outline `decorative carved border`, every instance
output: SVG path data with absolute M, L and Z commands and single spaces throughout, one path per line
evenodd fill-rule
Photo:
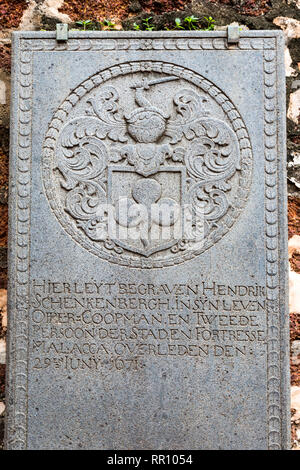
M 278 216 L 278 192 L 277 181 L 278 167 L 277 144 L 277 63 L 275 50 L 264 50 L 264 121 L 265 165 L 265 211 L 266 255 L 266 292 L 268 341 L 267 346 L 267 366 L 268 380 L 267 387 L 269 436 L 269 450 L 281 450 L 281 391 L 280 382 L 281 378 L 280 341 L 279 274 L 279 254 L 278 239 L 279 235 Z
M 222 37 L 212 38 L 194 38 L 190 39 L 186 38 L 160 38 L 152 39 L 148 38 L 121 38 L 115 39 L 111 38 L 99 39 L 70 39 L 66 42 L 58 44 L 55 39 L 47 39 L 43 40 L 35 39 L 24 39 L 22 42 L 22 50 L 39 51 L 99 51 L 122 50 L 136 51 L 137 50 L 224 50 L 228 50 L 228 46 L 227 39 Z M 241 38 L 238 45 L 231 46 L 230 49 L 246 50 L 253 50 L 274 49 L 275 45 L 274 38 Z
M 14 213 L 16 218 L 15 251 L 15 276 L 10 282 L 15 294 L 11 294 L 9 348 L 15 359 L 8 373 L 9 392 L 7 406 L 6 449 L 27 449 L 27 443 L 28 327 L 30 249 L 30 186 L 31 164 L 31 121 L 32 69 L 32 52 L 40 50 L 50 51 L 73 50 L 96 50 L 133 49 L 138 40 L 129 43 L 121 40 L 96 40 L 72 39 L 64 44 L 58 45 L 54 39 L 20 39 L 21 46 L 19 70 L 18 95 L 17 101 L 19 107 L 18 122 L 18 136 L 16 172 L 17 187 Z M 268 338 L 267 359 L 268 367 L 267 387 L 268 409 L 268 434 L 270 450 L 282 448 L 281 392 L 280 323 L 279 257 L 278 236 L 278 190 L 277 185 L 278 159 L 276 147 L 277 139 L 276 51 L 275 42 L 276 38 L 264 37 L 266 38 L 244 38 L 240 41 L 239 50 L 259 49 L 264 51 L 264 74 L 265 86 L 264 91 L 265 123 L 264 127 L 265 139 L 265 183 L 266 271 Z M 165 39 L 155 40 L 145 49 L 227 49 L 224 38 L 208 39 L 200 38 L 196 40 Z
M 14 361 L 8 376 L 10 386 L 6 436 L 6 448 L 11 449 L 23 449 L 27 448 L 28 372 L 28 326 L 30 279 L 30 210 L 31 188 L 31 164 L 32 82 L 32 52 L 22 51 L 20 55 L 17 96 L 18 108 L 18 133 L 17 138 L 15 178 L 16 183 L 15 198 L 12 202 L 15 206 L 15 233 L 10 235 L 15 239 L 15 267 L 14 279 L 10 279 L 11 286 L 14 291 L 14 297 L 10 303 L 10 317 L 14 326 L 10 325 L 9 347 L 14 356 Z

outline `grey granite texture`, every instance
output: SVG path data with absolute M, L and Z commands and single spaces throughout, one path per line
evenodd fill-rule
M 9 318 L 6 449 L 289 449 L 289 409 L 286 192 L 285 183 L 285 132 L 283 38 L 277 31 L 242 32 L 239 44 L 227 45 L 226 32 L 105 32 L 70 32 L 68 42 L 57 42 L 54 33 L 21 32 L 13 33 L 13 72 L 10 189 Z

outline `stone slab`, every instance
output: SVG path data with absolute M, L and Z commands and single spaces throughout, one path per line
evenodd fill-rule
M 6 449 L 284 449 L 289 447 L 289 410 L 286 189 L 285 182 L 285 94 L 282 34 L 276 31 L 242 32 L 238 44 L 227 45 L 226 32 L 70 32 L 68 42 L 57 42 L 53 32 L 14 32 L 10 188 L 9 312 Z

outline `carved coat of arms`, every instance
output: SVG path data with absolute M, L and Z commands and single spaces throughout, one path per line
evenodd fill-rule
M 156 267 L 182 262 L 199 254 L 217 242 L 231 227 L 245 202 L 250 184 L 252 159 L 250 143 L 245 125 L 237 110 L 225 94 L 208 80 L 182 67 L 152 61 L 131 63 L 113 67 L 91 77 L 74 90 L 55 113 L 45 140 L 44 151 L 44 182 L 47 194 L 56 215 L 69 234 L 92 253 L 114 262 L 131 266 Z

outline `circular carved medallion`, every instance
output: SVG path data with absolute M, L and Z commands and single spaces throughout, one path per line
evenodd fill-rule
M 252 156 L 250 141 L 244 122 L 234 105 L 223 92 L 207 79 L 185 68 L 162 62 L 140 61 L 114 66 L 92 76 L 75 89 L 58 108 L 50 124 L 43 147 L 43 179 L 46 195 L 59 222 L 68 234 L 88 251 L 107 261 L 127 266 L 147 268 L 171 266 L 192 259 L 214 245 L 230 230 L 245 204 L 251 182 Z

